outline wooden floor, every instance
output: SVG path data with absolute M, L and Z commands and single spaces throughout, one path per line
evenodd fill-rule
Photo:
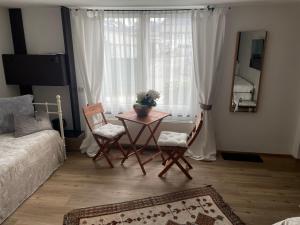
M 120 202 L 150 196 L 207 185 L 213 185 L 235 212 L 246 224 L 261 225 L 268 225 L 288 217 L 300 216 L 300 163 L 292 158 L 273 156 L 263 156 L 264 163 L 253 163 L 225 161 L 220 158 L 215 162 L 200 162 L 190 160 L 195 168 L 190 172 L 194 179 L 190 181 L 175 167 L 167 174 L 166 179 L 160 179 L 157 175 L 162 167 L 158 159 L 146 165 L 147 176 L 143 176 L 134 158 L 126 162 L 124 167 L 120 166 L 119 161 L 115 161 L 116 168 L 110 169 L 103 159 L 94 164 L 92 160 L 78 153 L 69 153 L 67 161 L 60 169 L 53 174 L 51 178 L 17 209 L 15 213 L 6 220 L 3 225 L 62 225 L 63 215 L 72 209 L 110 203 Z

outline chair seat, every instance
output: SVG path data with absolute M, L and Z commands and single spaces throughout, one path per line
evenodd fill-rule
M 187 140 L 188 136 L 186 133 L 182 133 L 167 131 L 162 131 L 158 139 L 158 145 L 163 146 L 170 146 L 183 147 L 187 147 Z
M 125 128 L 123 126 L 111 124 L 109 123 L 102 126 L 98 127 L 93 130 L 93 133 L 97 135 L 111 139 L 116 137 L 125 132 Z

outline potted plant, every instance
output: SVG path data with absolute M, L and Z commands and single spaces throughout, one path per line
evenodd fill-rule
M 150 90 L 147 92 L 141 92 L 137 93 L 137 99 L 136 104 L 133 105 L 133 107 L 138 117 L 145 117 L 148 115 L 152 108 L 153 107 L 157 105 L 156 100 L 159 99 L 160 95 L 159 92 L 158 92 L 154 90 Z

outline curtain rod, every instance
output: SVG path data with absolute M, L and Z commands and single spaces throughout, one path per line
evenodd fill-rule
M 70 9 L 77 10 L 81 9 L 85 9 L 88 11 L 101 11 L 99 10 L 108 11 L 168 11 L 191 10 L 195 9 L 204 10 L 213 10 L 216 8 L 226 8 L 231 9 L 231 7 L 221 7 L 211 6 L 207 5 L 209 6 L 199 6 L 181 7 L 149 7 L 145 8 L 139 7 L 106 7 L 96 8 L 91 7 L 91 8 L 86 7 L 80 8 L 70 7 Z

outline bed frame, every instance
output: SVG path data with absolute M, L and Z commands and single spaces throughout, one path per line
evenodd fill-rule
M 60 95 L 56 95 L 56 103 L 50 103 L 46 102 L 40 103 L 33 103 L 34 106 L 45 106 L 46 111 L 49 116 L 51 114 L 58 115 L 60 131 L 60 135 L 63 141 L 65 147 L 65 139 L 64 132 L 63 121 L 62 112 L 61 103 L 61 99 Z M 49 106 L 55 106 L 57 107 L 57 111 L 49 111 Z

